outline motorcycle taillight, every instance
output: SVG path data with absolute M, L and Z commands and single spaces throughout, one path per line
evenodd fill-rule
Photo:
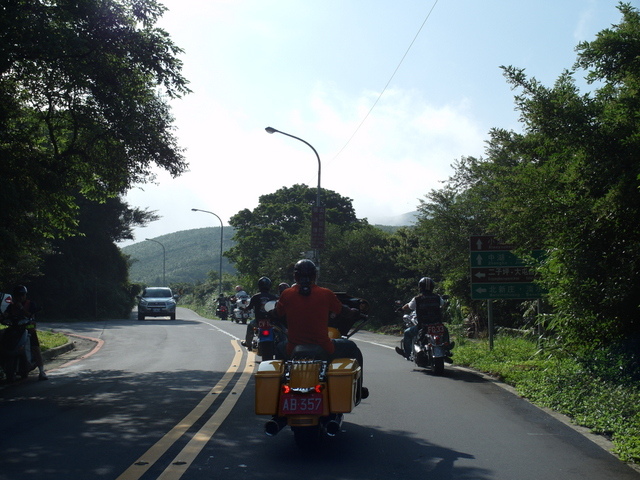
M 270 331 L 268 330 L 264 330 L 261 332 L 262 336 L 268 336 L 270 335 Z

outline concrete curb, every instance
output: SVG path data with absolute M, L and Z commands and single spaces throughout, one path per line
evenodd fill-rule
M 66 344 L 46 350 L 42 354 L 43 361 L 49 361 L 55 357 L 68 352 L 76 348 L 75 343 L 69 340 Z

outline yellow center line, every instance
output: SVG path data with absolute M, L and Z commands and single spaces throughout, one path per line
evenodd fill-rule
M 243 353 L 243 351 L 237 340 L 231 341 L 232 346 L 236 352 L 233 358 L 230 366 L 222 378 L 200 402 L 196 407 L 175 426 L 145 453 L 132 465 L 119 476 L 116 480 L 137 480 L 149 470 L 166 452 L 207 410 L 224 390 L 238 370 Z M 252 360 L 252 369 L 254 363 Z
M 240 378 L 234 387 L 234 391 L 226 397 L 222 404 L 205 424 L 193 437 L 167 468 L 158 478 L 158 480 L 177 480 L 181 478 L 205 446 L 215 433 L 219 427 L 229 414 L 237 402 L 241 394 L 246 387 L 255 367 L 255 354 L 249 351 L 249 356 L 243 372 Z

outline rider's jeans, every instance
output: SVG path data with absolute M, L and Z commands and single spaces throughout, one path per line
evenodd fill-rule
M 413 344 L 418 333 L 419 328 L 417 324 L 413 326 L 408 328 L 404 332 L 403 345 L 404 355 L 408 358 L 412 352 Z

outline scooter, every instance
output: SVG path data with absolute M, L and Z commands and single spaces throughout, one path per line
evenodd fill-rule
M 344 414 L 352 411 L 362 401 L 362 369 L 355 358 L 342 358 L 330 359 L 327 353 L 318 345 L 297 345 L 288 360 L 272 360 L 262 361 L 255 376 L 255 414 L 273 416 L 265 425 L 265 433 L 269 436 L 274 436 L 288 425 L 293 432 L 295 441 L 300 448 L 307 448 L 316 444 L 323 435 L 334 437 L 340 432 Z M 340 297 L 344 304 L 347 299 L 349 306 L 356 305 L 360 312 L 359 319 L 341 319 L 329 326 L 329 337 L 334 338 L 349 338 L 367 321 L 368 303 L 364 300 L 347 296 Z
M 0 332 L 0 364 L 8 382 L 16 381 L 18 377 L 22 379 L 27 378 L 28 374 L 38 366 L 32 360 L 30 337 L 28 329 L 29 325 L 33 322 L 33 318 L 27 317 L 19 320 L 6 319 L 1 322 L 9 327 Z

